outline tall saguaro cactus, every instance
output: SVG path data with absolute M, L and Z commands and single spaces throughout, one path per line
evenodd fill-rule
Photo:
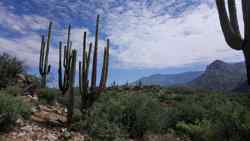
M 39 67 L 39 71 L 42 78 L 41 83 L 41 87 L 44 88 L 46 87 L 47 74 L 48 75 L 50 71 L 50 65 L 48 65 L 48 60 L 49 50 L 51 39 L 52 26 L 52 22 L 50 22 L 49 25 L 48 34 L 47 36 L 47 40 L 46 40 L 44 35 L 42 36 L 41 47 L 40 54 Z
M 250 1 L 248 0 L 242 0 L 243 22 L 244 20 L 244 37 L 241 36 L 237 17 L 237 11 L 236 7 L 235 0 L 228 0 L 228 5 L 229 17 L 228 15 L 225 0 L 216 0 L 217 8 L 218 10 L 221 27 L 226 41 L 229 46 L 233 49 L 238 50 L 242 50 L 245 58 L 245 62 L 247 71 L 248 84 L 250 85 L 250 36 Z
M 109 38 L 107 41 L 107 45 L 104 49 L 104 53 L 102 70 L 101 75 L 99 86 L 96 86 L 97 72 L 98 51 L 98 47 L 99 23 L 99 15 L 97 16 L 96 25 L 95 42 L 93 56 L 92 71 L 90 87 L 89 84 L 88 76 L 89 70 L 90 60 L 92 49 L 92 43 L 89 44 L 89 48 L 87 53 L 86 48 L 87 48 L 86 37 L 86 32 L 84 33 L 83 44 L 83 57 L 82 62 L 79 62 L 79 83 L 80 91 L 82 99 L 82 104 L 81 109 L 82 111 L 86 110 L 90 107 L 91 107 L 93 103 L 104 89 L 106 86 L 108 76 L 109 56 Z
M 72 42 L 70 41 L 71 27 L 70 25 L 68 28 L 68 36 L 67 43 L 64 47 L 63 60 L 62 62 L 62 42 L 59 42 L 59 62 L 58 73 L 58 77 L 59 87 L 62 92 L 63 96 L 66 93 L 69 88 L 70 72 L 71 67 L 70 64 L 72 57 L 71 55 L 72 51 Z M 63 67 L 64 69 L 64 74 L 63 71 Z
M 69 97 L 68 101 L 69 100 L 67 107 L 68 110 L 67 119 L 68 124 L 72 123 L 73 116 L 74 112 L 74 90 L 75 78 L 76 66 L 77 52 L 75 49 L 72 51 L 70 64 L 69 81 Z
M 64 96 L 67 92 L 68 100 L 69 100 L 67 104 L 68 115 L 67 116 L 68 123 L 69 125 L 72 121 L 73 114 L 74 108 L 74 89 L 75 77 L 76 65 L 77 51 L 71 49 L 72 45 L 72 44 L 71 40 L 70 42 L 71 26 L 69 26 L 68 31 L 68 36 L 67 43 L 64 47 L 63 63 L 62 60 L 62 42 L 59 42 L 59 66 L 58 73 L 59 87 L 62 92 L 62 93 Z M 63 72 L 63 67 L 64 69 L 64 75 Z

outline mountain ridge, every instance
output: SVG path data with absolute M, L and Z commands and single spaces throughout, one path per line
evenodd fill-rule
M 214 61 L 208 65 L 204 71 L 193 71 L 181 73 L 173 74 L 154 74 L 147 77 L 144 77 L 134 82 L 133 84 L 138 84 L 140 81 L 142 85 L 153 85 L 168 86 L 166 87 L 173 86 L 184 86 L 193 88 L 198 89 L 208 90 L 215 91 L 231 91 L 235 90 L 237 91 L 244 88 L 245 89 L 248 87 L 244 86 L 240 86 L 245 83 L 246 79 L 246 73 L 245 64 L 242 62 L 230 63 L 219 60 Z

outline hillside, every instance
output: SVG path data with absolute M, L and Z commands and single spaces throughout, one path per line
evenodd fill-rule
M 176 74 L 165 74 L 167 75 L 161 74 L 157 74 L 146 77 L 144 77 L 134 82 L 133 84 L 138 84 L 136 83 L 141 82 L 143 86 L 144 85 L 151 85 L 168 86 L 177 85 L 186 84 L 188 82 L 193 80 L 202 74 L 202 72 L 200 71 L 196 71 L 194 72 L 188 72 Z
M 200 71 L 188 72 L 177 74 L 157 74 L 146 77 L 144 77 L 138 80 L 133 83 L 134 85 L 139 83 L 140 81 L 142 85 L 149 85 L 170 86 L 184 86 L 203 90 L 222 91 L 244 91 L 248 90 L 248 87 L 244 85 L 246 80 L 246 72 L 244 63 L 227 63 L 219 60 L 215 60 L 215 61 L 208 65 L 203 73 L 203 71 Z
M 245 67 L 243 63 L 226 63 L 222 61 L 218 60 L 215 61 L 209 65 L 207 67 L 204 73 L 200 76 L 189 83 L 187 85 L 191 87 L 195 87 L 195 88 L 208 90 L 217 91 L 229 91 L 235 89 L 240 84 L 245 82 L 246 80 L 246 72 Z

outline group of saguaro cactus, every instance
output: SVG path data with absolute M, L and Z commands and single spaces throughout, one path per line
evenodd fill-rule
M 243 22 L 244 20 L 244 37 L 242 37 L 239 28 L 236 5 L 235 0 L 228 0 L 228 8 L 229 14 L 228 16 L 225 0 L 216 0 L 217 8 L 218 10 L 221 27 L 226 41 L 229 46 L 233 49 L 238 50 L 242 50 L 245 58 L 245 62 L 247 71 L 248 84 L 250 85 L 250 36 L 250 1 L 248 0 L 242 0 Z
M 98 87 L 96 83 L 97 79 L 97 67 L 98 47 L 99 27 L 99 16 L 97 16 L 96 24 L 95 41 L 94 47 L 93 58 L 92 69 L 91 82 L 89 82 L 89 77 L 88 75 L 89 71 L 90 61 L 92 49 L 92 43 L 89 44 L 89 48 L 87 53 L 86 47 L 87 49 L 87 34 L 85 31 L 84 35 L 83 40 L 83 55 L 82 62 L 79 62 L 79 78 L 80 76 L 79 83 L 80 91 L 82 99 L 81 110 L 83 112 L 85 112 L 93 103 L 98 97 L 101 92 L 106 86 L 106 84 L 108 76 L 109 54 L 109 39 L 107 39 L 107 43 L 105 48 L 104 51 L 103 63 L 100 81 Z
M 69 123 L 71 123 L 74 109 L 74 88 L 75 78 L 76 64 L 77 52 L 74 48 L 72 51 L 72 43 L 70 39 L 71 31 L 71 26 L 69 26 L 68 29 L 68 36 L 66 45 L 64 47 L 63 64 L 62 61 L 62 42 L 59 42 L 59 58 L 58 77 L 58 81 L 59 87 L 62 92 L 62 94 L 67 96 L 68 98 L 67 108 L 68 112 L 67 116 L 68 122 Z M 63 72 L 63 67 L 64 69 L 64 75 Z
M 49 28 L 47 38 L 47 40 L 46 40 L 44 35 L 42 36 L 41 47 L 40 53 L 39 70 L 40 74 L 42 78 L 41 81 L 41 87 L 44 88 L 46 87 L 47 74 L 48 75 L 50 71 L 50 65 L 48 65 L 48 60 L 49 50 L 51 39 L 52 26 L 52 22 L 49 23 Z
M 92 72 L 91 79 L 91 84 L 89 84 L 88 76 L 91 57 L 92 51 L 92 43 L 89 43 L 89 48 L 87 53 L 87 34 L 88 33 L 84 32 L 83 43 L 83 60 L 79 62 L 79 84 L 82 102 L 81 111 L 87 110 L 93 103 L 97 98 L 100 93 L 105 89 L 107 81 L 108 76 L 109 56 L 109 39 L 107 40 L 107 44 L 104 50 L 103 64 L 99 86 L 96 86 L 97 76 L 98 47 L 99 33 L 99 14 L 97 18 L 94 49 L 93 54 Z M 67 119 L 69 125 L 72 121 L 73 114 L 74 108 L 74 88 L 76 67 L 77 55 L 77 51 L 74 49 L 72 49 L 71 32 L 71 25 L 68 28 L 67 40 L 66 45 L 63 46 L 63 44 L 60 40 L 59 45 L 59 56 L 58 77 L 58 81 L 59 87 L 62 92 L 62 94 L 68 97 L 67 108 L 68 112 Z M 42 88 L 46 87 L 46 78 L 50 70 L 50 65 L 48 65 L 48 60 L 49 48 L 51 37 L 52 22 L 51 24 L 50 22 L 47 43 L 43 35 L 42 39 L 40 57 L 40 64 L 39 68 L 42 78 Z M 63 49 L 63 54 L 62 52 Z

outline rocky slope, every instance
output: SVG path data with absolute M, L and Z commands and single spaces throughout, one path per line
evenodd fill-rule
M 215 61 L 209 65 L 207 67 L 204 73 L 200 76 L 189 83 L 187 85 L 194 88 L 203 89 L 211 91 L 229 91 L 233 90 L 237 87 L 242 83 L 244 83 L 246 80 L 246 71 L 244 63 L 226 63 L 222 61 L 218 60 Z
M 26 121 L 21 119 L 17 119 L 17 124 L 14 129 L 13 129 L 9 132 L 1 136 L 0 140 L 7 141 L 61 141 L 65 140 L 70 141 L 89 141 L 90 139 L 87 135 L 83 135 L 78 132 L 76 132 L 68 131 L 66 127 L 61 126 L 66 122 L 66 114 L 64 109 L 61 105 L 57 104 L 54 106 L 45 105 L 41 105 L 37 103 L 37 98 L 28 96 L 24 96 L 25 102 L 31 103 L 32 107 L 32 114 L 31 119 Z

